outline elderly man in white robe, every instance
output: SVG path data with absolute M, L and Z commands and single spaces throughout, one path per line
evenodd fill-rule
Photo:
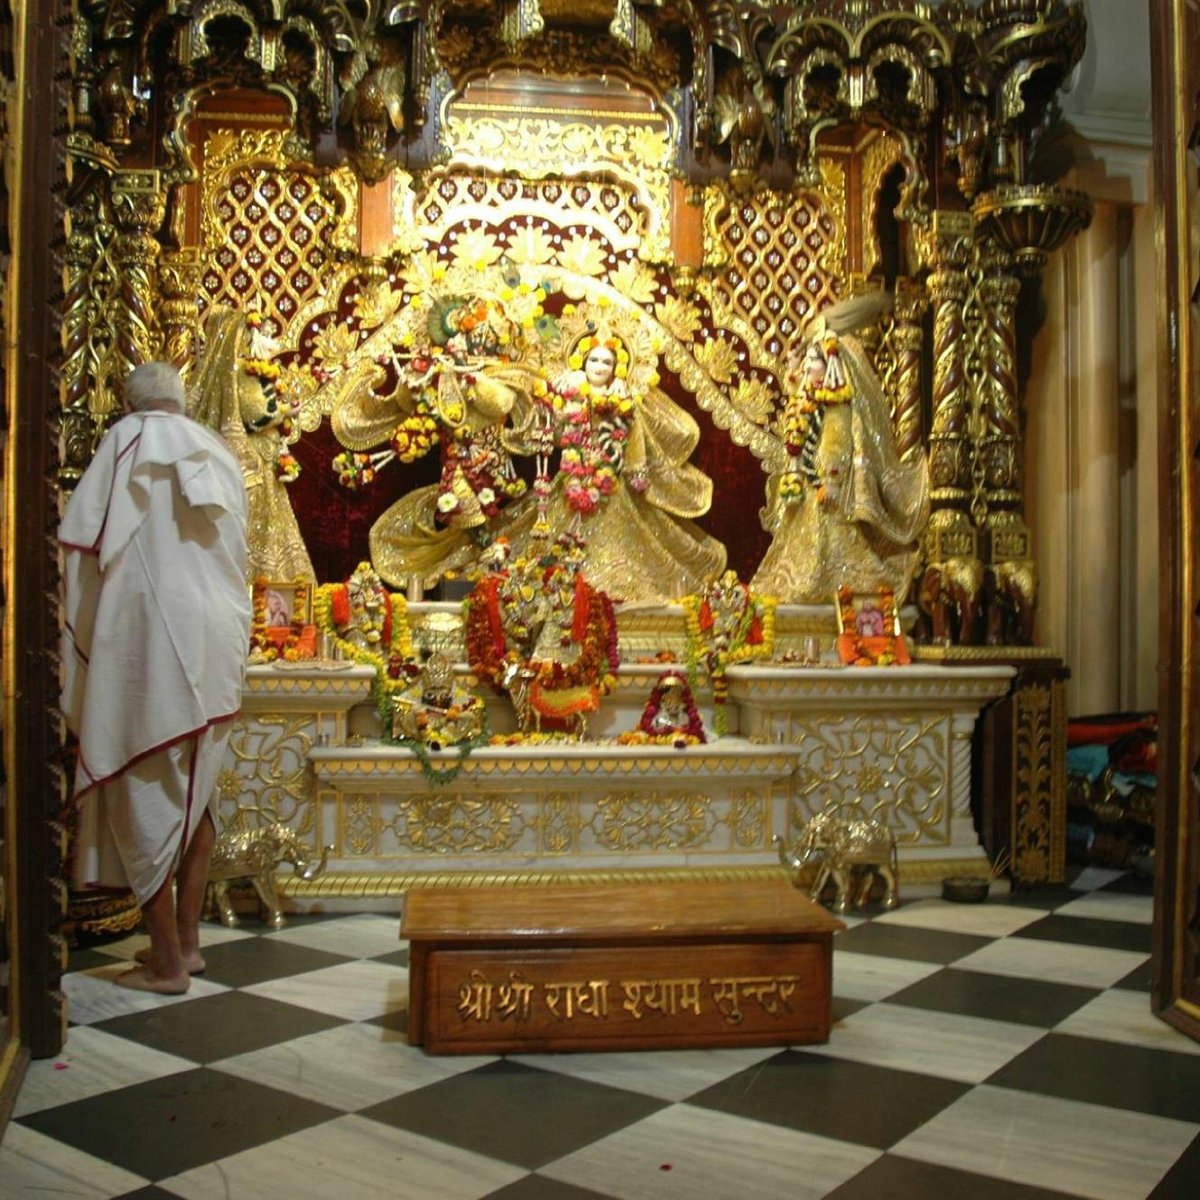
M 187 418 L 183 384 L 173 365 L 150 362 L 131 371 L 125 386 L 126 415 L 109 431 L 71 497 L 60 528 L 66 584 L 63 711 L 80 744 L 75 784 L 80 823 L 73 870 L 76 885 L 132 887 L 149 930 L 151 944 L 116 982 L 128 988 L 171 994 L 183 993 L 204 966 L 199 944 L 199 922 L 215 834 L 216 787 L 231 721 L 240 709 L 251 616 L 246 584 L 246 500 L 241 468 L 218 434 Z

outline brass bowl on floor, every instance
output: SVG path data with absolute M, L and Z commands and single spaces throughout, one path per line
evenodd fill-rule
M 944 879 L 942 885 L 942 895 L 945 900 L 961 903 L 980 903 L 988 898 L 991 880 L 987 877 L 956 876 Z

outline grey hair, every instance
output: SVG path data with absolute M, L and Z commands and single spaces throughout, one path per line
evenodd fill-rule
M 165 362 L 149 362 L 135 367 L 126 378 L 124 393 L 126 406 L 133 411 L 144 411 L 154 409 L 182 412 L 186 410 L 186 396 L 183 382 L 175 365 Z

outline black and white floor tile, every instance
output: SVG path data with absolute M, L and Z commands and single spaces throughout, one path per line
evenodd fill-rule
M 395 915 L 296 917 L 279 933 L 205 927 L 206 972 L 183 998 L 157 998 L 115 988 L 111 979 L 146 939 L 137 937 L 76 953 L 66 980 L 73 1028 L 62 1055 L 32 1065 L 0 1149 L 0 1195 L 7 1200 L 108 1200 L 378 1199 L 425 1200 L 745 1200 L 1002 1200 L 1193 1200 L 1200 1195 L 1200 1047 L 1151 1016 L 1148 997 L 1152 907 L 1148 884 L 1115 872 L 1088 869 L 1065 888 L 1022 892 L 977 906 L 911 899 L 894 912 L 853 919 L 834 943 L 835 1026 L 828 1045 L 798 1048 L 491 1057 L 432 1057 L 406 1044 L 407 956 Z

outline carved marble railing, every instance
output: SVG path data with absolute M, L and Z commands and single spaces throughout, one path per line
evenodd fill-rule
M 970 814 L 971 736 L 981 707 L 1005 693 L 1013 671 L 1005 666 L 951 669 L 924 665 L 869 670 L 746 666 L 730 669 L 731 736 L 689 749 L 626 747 L 604 739 L 633 726 L 659 665 L 622 666 L 617 687 L 593 725 L 596 742 L 480 748 L 461 759 L 455 750 L 430 755 L 434 769 L 459 768 L 453 779 L 436 785 L 411 751 L 379 741 L 367 667 L 250 668 L 242 716 L 231 740 L 231 758 L 221 779 L 222 817 L 246 807 L 290 825 L 311 847 L 332 846 L 327 874 L 308 884 L 283 875 L 279 884 L 295 905 L 311 906 L 337 897 L 363 905 L 436 883 L 618 878 L 738 877 L 776 868 L 772 834 L 792 838 L 813 813 L 837 800 L 888 823 L 897 835 L 903 879 L 928 880 L 987 866 Z M 512 728 L 506 703 L 491 703 L 494 727 Z M 711 711 L 702 685 L 697 700 L 711 728 Z

